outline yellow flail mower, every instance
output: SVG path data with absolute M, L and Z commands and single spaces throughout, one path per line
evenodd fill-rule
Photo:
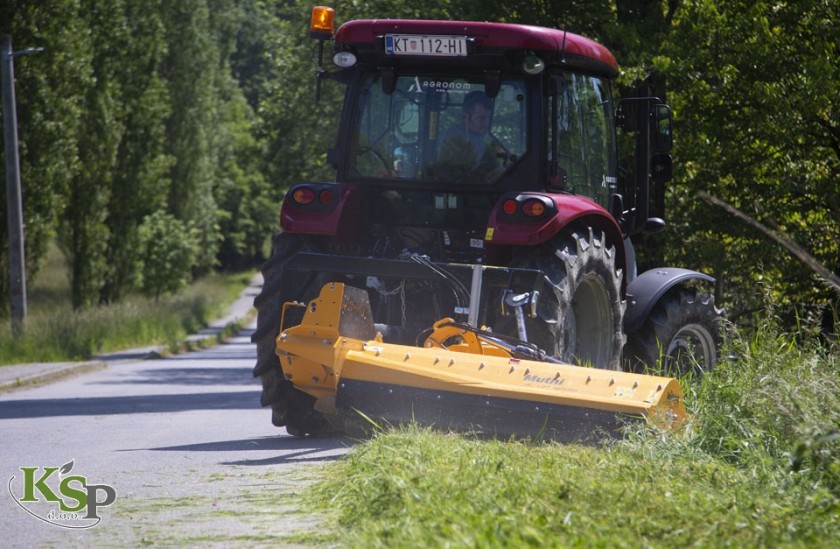
M 686 417 L 681 388 L 677 379 L 562 364 L 526 343 L 443 318 L 422 336 L 418 346 L 388 344 L 375 328 L 366 291 L 337 282 L 323 285 L 319 296 L 307 304 L 288 302 L 283 307 L 283 319 L 289 307 L 306 307 L 302 322 L 295 327 L 282 327 L 276 341 L 276 352 L 287 381 L 315 399 L 314 407 L 338 430 L 353 433 L 373 424 L 397 424 L 411 421 L 438 428 L 474 432 L 489 436 L 521 436 L 583 442 L 613 431 L 627 418 L 642 418 L 667 428 L 677 428 Z

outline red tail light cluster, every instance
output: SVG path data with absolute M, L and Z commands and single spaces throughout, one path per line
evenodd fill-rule
M 308 209 L 315 210 L 331 210 L 335 207 L 336 201 L 336 192 L 333 184 L 303 184 L 295 186 L 291 189 L 288 196 L 294 205 Z
M 522 194 L 514 196 L 509 196 L 503 199 L 501 205 L 501 209 L 505 217 L 523 220 L 540 220 L 554 213 L 556 209 L 553 201 L 548 197 L 540 195 L 533 195 Z

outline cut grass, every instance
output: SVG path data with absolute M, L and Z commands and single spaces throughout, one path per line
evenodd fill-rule
M 771 327 L 753 340 L 738 344 L 734 358 L 703 379 L 685 383 L 693 418 L 686 429 L 674 434 L 641 424 L 627 427 L 624 439 L 597 447 L 523 441 L 480 440 L 469 436 L 444 434 L 416 426 L 385 430 L 357 446 L 344 460 L 329 467 L 324 480 L 305 496 L 307 507 L 331 519 L 332 544 L 354 547 L 655 547 L 678 546 L 711 547 L 840 547 L 840 371 L 834 355 L 808 343 L 796 345 L 792 336 L 778 335 Z
M 656 546 L 746 546 L 788 544 L 816 545 L 836 543 L 837 512 L 810 504 L 802 490 L 779 491 L 770 489 L 747 472 L 721 461 L 685 457 L 668 461 L 645 461 L 640 454 L 620 447 L 601 449 L 571 445 L 480 441 L 458 436 L 447 436 L 416 428 L 385 433 L 351 453 L 349 458 L 331 471 L 330 479 L 316 489 L 315 496 L 333 511 L 336 542 L 351 547 L 555 547 L 578 546 L 625 547 Z
M 186 336 L 205 326 L 211 321 L 224 315 L 228 306 L 234 301 L 251 280 L 253 273 L 244 273 L 206 276 L 177 294 L 156 299 L 132 296 L 117 304 L 96 307 L 82 311 L 72 311 L 66 266 L 57 250 L 53 250 L 40 276 L 35 280 L 28 301 L 28 313 L 24 336 L 19 339 L 13 338 L 9 320 L 0 321 L 0 365 L 40 362 L 73 361 L 86 359 L 97 353 L 163 344 L 171 349 L 183 348 Z

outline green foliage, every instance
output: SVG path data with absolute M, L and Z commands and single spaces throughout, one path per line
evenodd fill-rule
M 208 2 L 204 0 L 192 0 L 183 2 L 161 4 L 167 42 L 173 46 L 168 49 L 161 71 L 169 84 L 169 99 L 172 109 L 167 124 L 167 145 L 174 159 L 167 205 L 170 212 L 178 219 L 191 222 L 198 231 L 201 246 L 194 258 L 200 270 L 207 270 L 215 265 L 215 255 L 220 237 L 217 221 L 218 213 L 212 194 L 215 163 L 213 143 L 214 124 L 217 106 L 215 95 L 215 69 L 218 58 L 218 44 L 213 39 Z
M 262 47 L 268 54 L 268 73 L 263 76 L 264 82 L 260 92 L 258 136 L 265 141 L 265 171 L 267 178 L 276 189 L 275 197 L 282 198 L 282 191 L 298 181 L 334 179 L 334 171 L 326 165 L 326 149 L 334 146 L 343 90 L 334 82 L 325 82 L 321 102 L 314 102 L 315 84 L 313 73 L 316 57 L 316 43 L 308 37 L 309 11 L 312 6 L 299 2 L 274 2 L 267 6 L 264 15 L 273 24 L 263 39 L 266 43 Z
M 119 143 L 107 207 L 108 246 L 105 253 L 108 267 L 104 284 L 100 291 L 100 300 L 107 303 L 118 301 L 139 286 L 140 261 L 138 228 L 146 216 L 165 207 L 169 184 L 168 173 L 172 164 L 172 156 L 166 152 L 165 123 L 171 108 L 167 101 L 167 85 L 160 73 L 162 61 L 167 49 L 160 12 L 159 1 L 137 0 L 125 0 L 126 39 L 120 42 L 122 62 L 116 70 L 116 77 L 119 81 L 122 101 L 121 118 L 125 130 Z
M 440 19 L 456 18 L 465 19 L 471 19 L 469 15 L 478 13 L 479 2 L 446 0 L 438 1 L 425 0 L 417 2 L 407 2 L 403 0 L 374 0 L 364 2 L 348 1 L 335 3 L 337 25 L 353 19 L 372 18 Z M 308 14 L 312 4 L 299 4 L 301 10 Z
M 671 231 L 666 248 L 675 263 L 705 267 L 724 281 L 721 287 L 733 319 L 748 320 L 753 311 L 761 311 L 762 294 L 753 290 L 759 279 L 769 283 L 780 306 L 790 312 L 797 304 L 825 302 L 829 294 L 814 283 L 812 273 L 764 236 L 694 198 L 699 189 L 726 200 L 769 226 L 782 229 L 832 271 L 840 268 L 838 185 L 840 178 L 840 132 L 836 123 L 838 99 L 835 89 L 840 76 L 837 52 L 838 14 L 835 4 L 814 0 L 791 3 L 751 2 L 717 2 L 700 0 L 683 3 L 677 13 L 672 31 L 662 47 L 655 64 L 667 74 L 675 116 L 677 185 L 672 188 Z
M 57 233 L 73 269 L 73 303 L 78 308 L 120 300 L 142 284 L 139 228 L 146 216 L 164 210 L 197 231 L 200 244 L 187 271 L 201 276 L 216 266 L 250 265 L 261 258 L 264 242 L 277 225 L 275 212 L 282 195 L 262 178 L 263 146 L 255 136 L 253 112 L 232 75 L 231 62 L 245 15 L 259 21 L 260 15 L 252 3 L 239 0 L 197 0 L 186 3 L 130 0 L 108 0 L 104 2 L 50 0 L 42 3 L 5 3 L 0 6 L 1 31 L 12 33 L 15 47 L 44 46 L 45 52 L 16 59 L 17 83 L 28 275 L 33 279 L 44 256 L 47 238 Z M 0 317 L 8 314 L 8 278 L 0 277 Z M 5 207 L 0 212 L 0 237 L 6 233 Z M 7 249 L 0 249 L 0 265 L 5 265 Z
M 187 285 L 190 280 L 190 267 L 194 265 L 199 251 L 201 233 L 189 224 L 185 223 L 171 215 L 158 211 L 147 217 L 139 229 L 139 241 L 142 258 L 142 292 L 146 295 L 158 298 L 163 295 L 175 292 Z
M 228 102 L 225 112 L 230 121 L 222 126 L 229 129 L 227 134 L 218 138 L 226 140 L 226 146 L 223 150 L 224 155 L 220 160 L 222 170 L 214 190 L 215 199 L 221 210 L 219 221 L 221 233 L 225 235 L 219 251 L 220 262 L 227 267 L 252 262 L 254 258 L 261 258 L 266 241 L 277 222 L 277 213 L 280 200 L 277 192 L 259 172 L 262 152 L 261 144 L 256 140 L 253 133 L 256 122 L 243 96 L 237 93 Z
M 83 1 L 80 11 L 86 16 L 87 27 L 93 30 L 88 43 L 91 50 L 92 85 L 86 90 L 84 110 L 80 120 L 78 154 L 81 168 L 71 182 L 68 206 L 62 219 L 59 233 L 62 245 L 73 265 L 72 295 L 75 308 L 88 307 L 98 302 L 100 290 L 105 281 L 107 263 L 105 254 L 108 240 L 108 229 L 105 223 L 111 182 L 116 164 L 116 155 L 124 128 L 120 121 L 119 86 L 116 76 L 120 61 L 113 53 L 111 44 L 124 42 L 125 21 L 120 0 L 111 0 L 107 2 L 97 2 L 95 8 Z
M 17 100 L 17 111 L 26 249 L 26 271 L 31 277 L 37 273 L 49 239 L 56 231 L 59 216 L 68 203 L 70 185 L 80 168 L 78 152 L 81 120 L 87 91 L 93 82 L 90 67 L 91 52 L 86 36 L 84 21 L 75 15 L 79 10 L 79 0 L 56 0 L 48 2 L 0 2 L 0 33 L 11 34 L 13 49 L 18 50 L 30 47 L 43 47 L 45 51 L 15 58 L 15 89 Z M 9 287 L 7 257 L 7 211 L 5 205 L 0 210 L 0 285 L 0 318 L 8 315 Z M 0 196 L 5 196 L 5 168 L 0 172 L 3 183 Z M 4 150 L 0 150 L 0 163 L 5 166 Z
M 213 195 L 220 212 L 218 220 L 220 232 L 225 237 L 219 246 L 218 259 L 226 268 L 253 263 L 255 258 L 262 259 L 266 241 L 276 227 L 278 206 L 280 201 L 279 193 L 267 180 L 261 172 L 264 148 L 255 135 L 258 121 L 237 83 L 229 76 L 229 71 L 223 71 L 227 76 L 219 81 L 220 100 L 222 104 L 216 125 L 219 129 L 214 137 L 217 148 L 219 170 L 214 184 Z

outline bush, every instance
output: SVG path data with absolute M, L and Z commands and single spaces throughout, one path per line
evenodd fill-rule
M 190 281 L 191 268 L 195 265 L 199 252 L 199 235 L 197 230 L 168 214 L 158 211 L 146 217 L 139 230 L 142 254 L 142 291 L 144 295 L 157 298 L 165 294 L 173 293 L 185 287 Z

